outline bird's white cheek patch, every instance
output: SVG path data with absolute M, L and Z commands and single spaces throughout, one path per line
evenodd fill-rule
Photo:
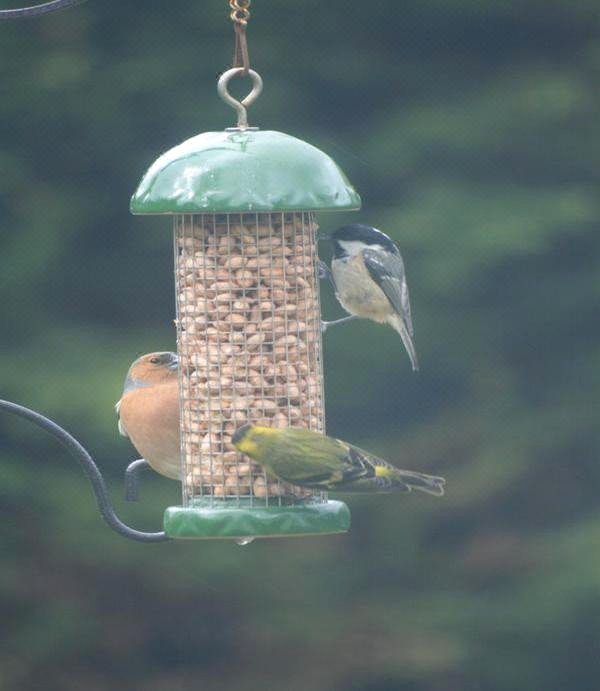
M 361 252 L 366 247 L 365 243 L 357 241 L 349 240 L 340 240 L 339 243 L 343 250 L 352 257 Z

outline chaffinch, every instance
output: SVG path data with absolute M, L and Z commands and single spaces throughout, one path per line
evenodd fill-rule
M 122 396 L 115 406 L 117 412 L 119 433 L 129 438 L 139 453 L 156 472 L 173 479 L 181 479 L 178 379 L 177 373 L 178 361 L 177 354 L 170 352 L 155 352 L 140 356 L 130 367 L 126 377 Z

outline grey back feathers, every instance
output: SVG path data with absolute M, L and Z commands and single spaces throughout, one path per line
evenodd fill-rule
M 408 288 L 405 275 L 403 261 L 400 254 L 390 254 L 367 248 L 363 250 L 363 254 L 365 265 L 372 278 L 382 290 L 391 304 L 394 310 L 403 320 L 410 335 L 414 336 L 414 330 L 412 322 Z

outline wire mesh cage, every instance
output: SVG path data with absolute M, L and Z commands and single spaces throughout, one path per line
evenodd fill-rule
M 324 410 L 319 293 L 316 272 L 316 221 L 310 212 L 286 213 L 177 215 L 174 224 L 178 351 L 180 358 L 180 409 L 184 505 L 213 497 L 269 505 L 291 504 L 308 498 L 326 500 L 326 496 L 270 479 L 260 467 L 236 451 L 230 440 L 237 427 L 250 423 L 274 427 L 299 426 L 324 433 Z
M 194 538 L 234 537 L 247 541 L 249 537 L 343 532 L 349 528 L 349 511 L 343 502 L 329 500 L 326 494 L 287 485 L 267 476 L 263 469 L 238 452 L 231 441 L 235 430 L 247 423 L 276 427 L 294 426 L 324 432 L 323 371 L 315 211 L 359 208 L 361 200 L 335 162 L 313 146 L 280 132 L 236 128 L 198 135 L 163 154 L 147 171 L 131 201 L 131 212 L 138 214 L 169 214 L 174 216 L 174 238 L 177 340 L 178 344 L 183 506 L 165 510 L 165 532 L 172 537 Z

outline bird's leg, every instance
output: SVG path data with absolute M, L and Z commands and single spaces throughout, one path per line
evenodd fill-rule
M 140 473 L 147 468 L 151 467 L 145 459 L 137 459 L 129 464 L 125 472 L 125 501 L 137 501 L 139 497 L 139 491 Z
M 377 488 L 382 491 L 385 491 L 389 489 L 393 486 L 393 481 L 389 478 L 380 476 L 374 478 L 374 483 Z M 410 491 L 408 488 L 406 491 Z
M 319 279 L 323 280 L 328 279 L 336 294 L 337 292 L 333 274 L 329 266 L 321 260 L 317 260 L 317 270 Z M 357 318 L 353 315 L 348 316 L 334 321 L 327 321 L 321 320 L 321 332 L 325 333 L 330 326 L 343 323 Z
M 319 280 L 329 279 L 327 280 L 332 280 L 331 270 L 327 264 L 318 258 L 317 263 L 317 272 Z
M 332 272 L 330 268 L 326 263 L 319 259 L 317 262 L 317 275 L 320 280 L 328 280 L 333 288 L 334 292 L 337 292 L 335 283 Z
M 324 333 L 332 326 L 353 320 L 357 318 L 355 315 L 350 315 L 348 316 L 337 320 L 331 321 L 327 321 L 321 320 L 321 332 Z

